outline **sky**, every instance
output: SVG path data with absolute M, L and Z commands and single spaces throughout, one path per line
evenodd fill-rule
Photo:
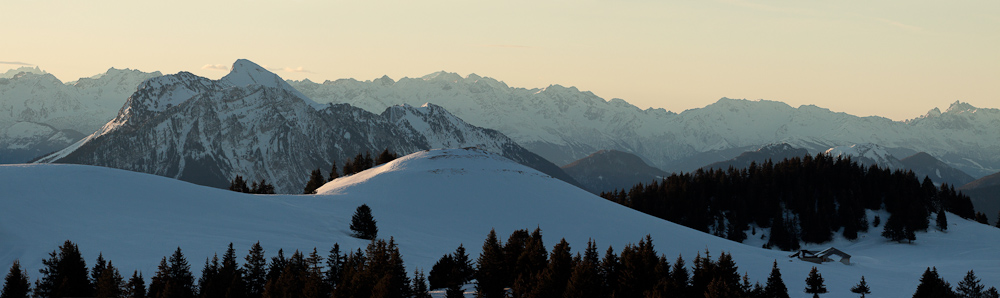
M 641 108 L 655 107 L 678 112 L 711 104 L 722 97 L 775 100 L 795 106 L 811 104 L 860 116 L 876 115 L 901 120 L 920 116 L 936 106 L 944 109 L 957 100 L 979 107 L 1000 108 L 1000 1 L 956 1 L 912 0 L 865 1 L 619 0 L 396 1 L 282 0 L 199 1 L 65 0 L 37 1 L 0 1 L 0 72 L 25 65 L 38 66 L 66 82 L 101 73 L 112 67 L 171 73 L 184 71 L 219 79 L 236 59 L 245 58 L 270 68 L 285 79 L 322 81 L 349 78 L 368 80 L 387 75 L 392 78 L 419 77 L 439 70 L 493 77 L 513 87 L 540 88 L 556 83 L 589 91 L 606 99 L 621 98 Z

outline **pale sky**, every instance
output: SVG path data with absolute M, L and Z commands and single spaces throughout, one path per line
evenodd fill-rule
M 654 107 L 678 112 L 707 105 L 722 97 L 776 100 L 795 106 L 810 104 L 861 116 L 878 115 L 897 120 L 912 118 L 959 100 L 980 107 L 1000 108 L 1000 1 L 867 1 L 742 1 L 738 0 L 498 1 L 335 1 L 331 0 L 233 1 L 118 1 L 84 0 L 41 1 L 0 0 L 0 72 L 23 64 L 36 65 L 66 81 L 101 73 L 110 67 L 169 72 L 187 71 L 211 78 L 220 78 L 235 60 L 242 57 L 267 66 L 286 79 L 334 80 L 339 78 L 418 77 L 440 70 L 493 77 L 513 87 L 540 88 L 553 84 L 577 87 L 607 99 L 621 98 L 641 108 Z

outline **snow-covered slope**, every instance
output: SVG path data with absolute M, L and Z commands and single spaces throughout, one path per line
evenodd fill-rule
M 573 180 L 553 164 L 523 148 L 499 132 L 472 126 L 435 104 L 416 107 L 407 105 L 388 107 L 378 115 L 344 104 L 320 105 L 304 97 L 276 75 L 247 60 L 239 60 L 234 63 L 231 73 L 219 80 L 212 80 L 184 72 L 146 80 L 130 97 L 116 118 L 79 142 L 40 161 L 96 165 L 156 174 L 214 187 L 227 187 L 234 176 L 240 175 L 252 181 L 264 179 L 274 185 L 277 191 L 285 193 L 301 193 L 310 172 L 318 168 L 327 174 L 333 162 L 341 162 L 360 153 L 370 152 L 376 154 L 386 149 L 402 154 L 433 148 L 479 147 L 503 155 L 567 181 Z
M 935 109 L 920 118 L 898 123 L 882 117 L 859 117 L 810 105 L 795 108 L 784 103 L 764 100 L 754 101 L 724 98 L 703 108 L 688 110 L 678 114 L 659 109 L 642 110 L 620 99 L 607 100 L 577 88 L 554 85 L 541 89 L 513 88 L 498 80 L 473 74 L 463 77 L 453 73 L 439 72 L 419 78 L 402 78 L 398 82 L 386 77 L 364 82 L 351 79 L 328 81 L 320 84 L 309 81 L 291 81 L 291 85 L 318 102 L 348 103 L 375 112 L 392 105 L 405 103 L 417 105 L 429 102 L 440 105 L 471 124 L 501 131 L 529 149 L 562 166 L 601 149 L 613 149 L 637 154 L 657 167 L 668 171 L 691 171 L 717 161 L 731 159 L 743 152 L 774 143 L 787 143 L 815 154 L 843 144 L 875 143 L 892 150 L 902 150 L 910 153 L 927 152 L 976 177 L 1000 171 L 1000 129 L 1000 110 L 976 108 L 957 101 L 945 112 Z
M 24 162 L 43 154 L 64 148 L 99 128 L 113 118 L 124 102 L 128 95 L 135 91 L 138 84 L 149 78 L 160 76 L 160 72 L 148 73 L 135 70 L 110 69 L 105 73 L 89 78 L 84 78 L 65 84 L 52 75 L 37 68 L 18 68 L 0 77 L 0 141 L 0 163 Z M 7 76 L 14 71 L 18 73 Z
M 837 158 L 850 158 L 855 161 L 864 166 L 870 166 L 875 165 L 880 168 L 894 170 L 901 170 L 905 168 L 901 161 L 891 154 L 883 147 L 876 144 L 865 143 L 867 144 L 857 144 L 833 147 L 825 151 L 825 154 Z
M 441 255 L 452 252 L 461 242 L 472 256 L 478 255 L 487 232 L 494 227 L 503 240 L 514 230 L 541 227 L 549 250 L 561 237 L 570 242 L 574 252 L 581 251 L 590 237 L 601 247 L 613 246 L 616 251 L 650 233 L 657 251 L 671 259 L 680 254 L 690 263 L 696 253 L 730 251 L 741 272 L 747 272 L 752 280 L 765 281 L 773 260 L 777 260 L 792 297 L 799 297 L 809 270 L 816 265 L 824 276 L 830 297 L 850 297 L 848 290 L 863 274 L 878 297 L 910 297 L 925 267 L 933 266 L 954 285 L 971 268 L 989 286 L 1000 286 L 1000 256 L 994 253 L 1000 238 L 1000 230 L 949 216 L 949 231 L 919 234 L 914 244 L 888 243 L 873 231 L 854 242 L 838 240 L 832 245 L 854 256 L 850 267 L 836 262 L 819 265 L 787 258 L 788 253 L 732 242 L 663 221 L 617 205 L 497 155 L 479 150 L 435 150 L 418 152 L 364 172 L 330 182 L 320 189 L 321 195 L 250 195 L 199 186 L 157 176 L 92 166 L 68 165 L 0 165 L 0 188 L 5 189 L 0 208 L 0 265 L 19 259 L 34 279 L 45 255 L 67 239 L 77 242 L 90 266 L 99 252 L 125 272 L 136 269 L 150 276 L 160 258 L 180 246 L 191 264 L 198 264 L 233 241 L 241 258 L 252 243 L 260 241 L 270 258 L 278 250 L 327 250 L 336 242 L 348 250 L 363 246 L 367 242 L 349 237 L 349 220 L 356 206 L 369 204 L 378 223 L 380 237 L 395 237 L 409 271 L 419 267 L 427 271 Z

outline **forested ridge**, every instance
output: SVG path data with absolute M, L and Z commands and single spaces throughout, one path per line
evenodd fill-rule
M 638 184 L 629 189 L 602 193 L 601 197 L 639 211 L 695 229 L 739 242 L 744 240 L 758 228 L 768 228 L 770 232 L 766 246 L 789 250 L 798 249 L 800 242 L 821 243 L 829 241 L 838 232 L 848 239 L 857 239 L 858 233 L 883 224 L 883 236 L 893 241 L 914 241 L 914 231 L 927 231 L 930 215 L 944 210 L 969 219 L 975 219 L 977 215 L 969 198 L 945 183 L 936 187 L 929 178 L 919 179 L 912 171 L 890 170 L 875 166 L 865 167 L 850 159 L 819 154 L 788 159 L 775 163 L 769 160 L 760 164 L 754 163 L 743 169 L 715 169 L 676 174 L 648 184 Z M 890 214 L 888 219 L 875 218 L 875 222 L 868 222 L 865 210 L 883 210 Z

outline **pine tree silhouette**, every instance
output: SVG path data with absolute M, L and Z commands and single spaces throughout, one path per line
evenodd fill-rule
M 377 238 L 378 229 L 376 225 L 376 221 L 373 217 L 371 208 L 365 204 L 360 205 L 362 206 L 357 207 L 356 211 L 352 217 L 350 228 L 354 233 L 353 237 L 370 240 Z

